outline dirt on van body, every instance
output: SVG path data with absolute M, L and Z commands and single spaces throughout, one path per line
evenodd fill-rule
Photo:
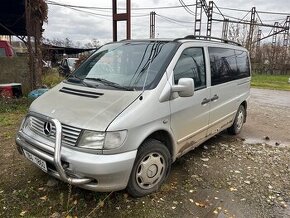
M 233 137 L 224 132 L 211 139 L 179 159 L 173 164 L 171 174 L 166 182 L 157 193 L 138 199 L 133 199 L 124 191 L 109 193 L 97 193 L 84 190 L 53 179 L 17 153 L 13 137 L 24 114 L 13 112 L 0 115 L 0 149 L 0 217 L 137 217 L 282 217 L 290 217 L 290 141 L 289 137 L 290 115 L 290 105 L 281 105 L 261 100 L 265 90 L 259 90 L 253 89 L 251 101 L 248 110 L 248 120 L 241 135 L 237 137 Z M 276 96 L 276 91 L 266 91 L 266 96 L 271 95 Z M 284 92 L 286 98 L 290 96 L 290 92 Z

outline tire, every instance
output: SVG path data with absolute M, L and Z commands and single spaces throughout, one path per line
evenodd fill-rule
M 228 128 L 228 132 L 233 135 L 236 135 L 240 133 L 242 129 L 244 122 L 245 124 L 246 116 L 246 111 L 244 106 L 242 105 L 240 105 L 236 114 L 234 122 L 232 126 Z
M 149 139 L 144 142 L 140 147 L 137 153 L 135 161 L 129 180 L 127 188 L 127 192 L 133 197 L 141 197 L 152 193 L 157 191 L 165 180 L 170 172 L 171 166 L 172 161 L 171 156 L 167 148 L 164 144 L 157 140 L 153 139 Z

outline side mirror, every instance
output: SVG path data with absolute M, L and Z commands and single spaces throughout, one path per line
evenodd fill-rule
M 193 96 L 194 92 L 194 80 L 191 78 L 182 78 L 178 80 L 178 85 L 173 85 L 172 87 L 172 91 L 178 93 L 180 97 L 189 97 Z

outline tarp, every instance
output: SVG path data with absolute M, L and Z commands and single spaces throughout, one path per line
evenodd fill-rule
M 0 3 L 0 35 L 13 35 L 26 36 L 27 34 L 26 28 L 25 13 L 25 0 L 1 0 Z M 2 25 L 10 29 L 13 33 L 10 32 L 5 29 Z
M 67 47 L 57 46 L 45 44 L 42 45 L 42 49 L 43 51 L 45 50 L 52 53 L 57 54 L 68 54 L 66 55 L 73 54 L 78 54 L 83 52 L 96 50 L 96 48 L 75 48 Z

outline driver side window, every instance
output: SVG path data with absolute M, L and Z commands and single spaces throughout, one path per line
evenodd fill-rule
M 195 90 L 201 89 L 206 87 L 206 76 L 205 65 L 203 48 L 186 48 L 182 53 L 174 69 L 174 83 L 178 85 L 178 80 L 181 78 L 190 78 L 194 79 L 195 86 Z

